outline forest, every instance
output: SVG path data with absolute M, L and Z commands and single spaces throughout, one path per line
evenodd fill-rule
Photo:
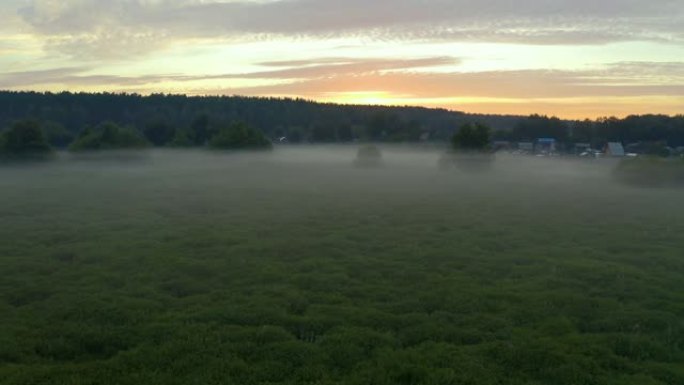
M 673 147 L 684 146 L 684 116 L 647 115 L 631 116 L 621 119 L 608 117 L 594 120 L 574 121 L 539 115 L 525 116 L 479 115 L 447 110 L 416 107 L 363 106 L 326 104 L 297 99 L 259 98 L 233 96 L 211 97 L 195 97 L 159 94 L 146 96 L 131 94 L 43 93 L 29 92 L 0 92 L 0 128 L 7 127 L 14 121 L 28 118 L 39 121 L 53 148 L 66 148 L 85 130 L 109 122 L 133 128 L 142 134 L 155 146 L 175 146 L 204 145 L 221 129 L 234 123 L 243 123 L 260 131 L 273 142 L 284 140 L 290 143 L 340 143 L 357 141 L 395 142 L 448 141 L 459 127 L 469 123 L 482 123 L 492 128 L 495 140 L 523 141 L 534 140 L 541 137 L 551 137 L 569 146 L 576 142 L 589 143 L 598 147 L 609 141 L 619 141 L 626 144 L 636 142 L 661 142 Z

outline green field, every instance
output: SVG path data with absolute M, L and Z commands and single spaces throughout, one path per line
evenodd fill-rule
M 133 159 L 72 159 L 65 155 L 51 163 L 0 167 L 0 384 L 129 384 L 133 385 L 254 384 L 684 384 L 684 196 L 681 189 L 647 189 L 613 183 L 610 161 L 579 162 L 530 158 L 499 158 L 487 174 L 475 175 L 437 168 L 439 153 L 427 150 L 385 149 L 383 168 L 354 169 L 354 147 L 277 148 L 272 154 L 219 154 L 197 151 L 159 151 Z

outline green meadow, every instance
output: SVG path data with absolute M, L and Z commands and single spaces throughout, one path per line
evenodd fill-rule
M 384 147 L 381 168 L 354 168 L 355 147 L 284 147 L 262 154 L 159 150 L 128 157 L 125 153 L 78 157 L 62 154 L 53 162 L 0 166 L 0 384 L 120 385 L 303 384 L 453 384 L 684 385 L 684 196 L 678 188 L 646 188 L 619 184 L 610 176 L 615 165 L 608 160 L 578 161 L 499 156 L 488 173 L 476 174 L 438 168 L 438 150 Z

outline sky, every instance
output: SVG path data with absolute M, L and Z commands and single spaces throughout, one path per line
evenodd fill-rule
M 296 97 L 328 102 L 438 107 L 474 113 L 523 114 L 538 113 L 576 119 L 651 113 L 684 114 L 684 0 L 246 0 L 0 0 L 0 89 L 9 90 L 162 93 Z

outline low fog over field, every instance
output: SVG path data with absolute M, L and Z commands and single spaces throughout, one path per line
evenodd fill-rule
M 39 205 L 44 201 L 83 199 L 72 202 L 76 211 L 83 204 L 96 205 L 107 199 L 106 209 L 132 204 L 138 207 L 148 204 L 178 209 L 198 203 L 219 211 L 267 206 L 273 216 L 312 209 L 315 204 L 340 206 L 361 205 L 372 211 L 394 210 L 391 204 L 416 204 L 444 205 L 445 210 L 454 204 L 469 204 L 469 200 L 474 200 L 482 211 L 494 206 L 509 205 L 514 209 L 520 204 L 535 205 L 556 204 L 555 210 L 565 211 L 567 205 L 591 207 L 599 215 L 605 210 L 612 210 L 622 205 L 626 215 L 638 208 L 648 211 L 669 204 L 680 205 L 680 191 L 669 189 L 639 189 L 615 183 L 612 172 L 618 161 L 609 159 L 590 160 L 573 158 L 543 158 L 498 154 L 490 169 L 484 172 L 470 172 L 455 168 L 443 169 L 437 166 L 444 149 L 429 147 L 390 146 L 382 147 L 383 158 L 379 167 L 365 168 L 353 167 L 358 146 L 344 146 L 284 146 L 273 152 L 237 153 L 162 150 L 145 152 L 95 154 L 86 156 L 63 154 L 58 161 L 50 164 L 7 166 L 0 168 L 0 186 L 5 199 L 26 200 L 28 205 Z
M 0 384 L 67 383 L 132 384 L 240 383 L 401 384 L 443 383 L 684 384 L 684 358 L 684 259 L 684 200 L 680 189 L 630 187 L 613 181 L 611 159 L 586 160 L 498 155 L 487 173 L 438 168 L 442 148 L 385 146 L 380 167 L 354 167 L 358 146 L 284 146 L 263 154 L 167 150 L 77 157 L 63 153 L 54 163 L 0 166 Z

